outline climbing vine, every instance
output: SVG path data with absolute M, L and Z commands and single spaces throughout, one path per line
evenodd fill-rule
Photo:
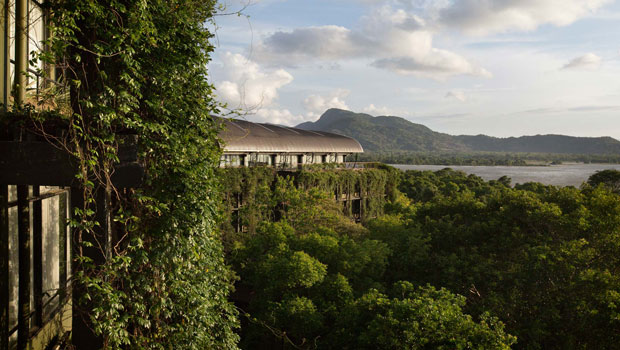
M 250 232 L 254 232 L 257 224 L 263 221 L 274 221 L 282 217 L 283 204 L 277 199 L 277 192 L 284 190 L 278 187 L 286 186 L 289 180 L 297 188 L 305 191 L 316 190 L 323 192 L 333 199 L 341 203 L 343 211 L 348 216 L 353 217 L 355 212 L 359 212 L 361 219 L 371 218 L 382 214 L 385 203 L 393 198 L 399 174 L 397 170 L 390 167 L 376 164 L 370 164 L 364 169 L 354 169 L 338 168 L 332 165 L 313 165 L 294 172 L 279 172 L 275 169 L 267 167 L 259 167 L 223 168 L 218 170 L 221 179 L 224 198 L 222 213 L 224 217 L 222 221 L 223 230 L 231 235 L 236 231 L 244 230 Z M 354 208 L 353 201 L 359 199 L 359 208 Z
M 46 102 L 55 111 L 40 113 L 41 106 L 17 106 L 2 120 L 25 119 L 23 126 L 71 154 L 77 165 L 76 182 L 83 204 L 76 208 L 73 217 L 75 260 L 73 290 L 78 296 L 75 317 L 86 317 L 96 335 L 101 336 L 104 348 L 153 349 L 173 349 L 236 348 L 238 339 L 233 330 L 237 327 L 236 312 L 227 299 L 233 277 L 224 263 L 221 242 L 216 228 L 218 195 L 214 169 L 219 159 L 216 124 L 210 115 L 219 112 L 212 87 L 207 80 L 207 64 L 213 48 L 208 26 L 217 8 L 216 1 L 178 0 L 156 0 L 148 1 L 52 0 L 44 2 L 45 10 L 50 13 L 51 39 L 45 44 L 49 49 L 37 57 L 62 69 L 62 80 L 69 98 L 62 109 Z M 140 188 L 117 188 L 112 178 L 120 163 L 118 151 L 128 134 L 137 140 L 137 158 L 145 171 Z M 50 131 L 49 125 L 60 126 L 61 132 Z M 105 208 L 94 199 L 105 197 Z M 108 219 L 100 213 L 112 213 Z

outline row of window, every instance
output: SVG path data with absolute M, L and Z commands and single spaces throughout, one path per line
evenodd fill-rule
M 41 187 L 29 186 L 27 197 L 27 205 L 29 232 L 31 245 L 28 264 L 30 267 L 29 271 L 20 271 L 19 242 L 18 200 L 17 187 L 10 185 L 8 193 L 8 200 L 6 204 L 8 208 L 8 232 L 8 244 L 9 252 L 8 257 L 0 257 L 8 260 L 8 285 L 1 284 L 0 288 L 8 288 L 8 323 L 9 343 L 10 347 L 17 346 L 18 328 L 19 287 L 21 278 L 26 278 L 30 280 L 29 290 L 28 294 L 31 313 L 28 317 L 28 328 L 31 332 L 40 328 L 51 319 L 61 306 L 64 290 L 71 275 L 70 252 L 70 240 L 68 222 L 70 215 L 68 190 L 57 187 Z
M 306 164 L 339 163 L 344 163 L 347 155 L 329 154 L 274 154 L 250 153 L 248 154 L 224 154 L 221 158 L 220 163 L 220 167 L 234 167 L 255 166 L 259 166 L 294 167 Z
M 36 53 L 43 51 L 43 43 L 47 38 L 44 11 L 41 7 L 40 2 L 33 0 L 26 0 L 27 13 L 26 24 L 27 43 L 27 51 L 28 68 L 26 92 L 28 98 L 38 97 L 40 90 L 44 85 L 44 80 L 41 76 L 44 66 L 43 62 L 37 59 L 32 59 Z M 5 5 L 8 11 L 1 14 L 2 22 L 6 21 L 8 25 L 6 32 L 4 23 L 0 27 L 0 33 L 4 38 L 4 45 L 3 49 L 5 53 L 1 61 L 5 64 L 8 59 L 9 63 L 8 71 L 0 70 L 0 102 L 7 104 L 11 103 L 11 98 L 8 94 L 14 81 L 15 75 L 15 61 L 17 58 L 15 52 L 15 1 L 11 1 L 7 0 Z M 47 77 L 47 79 L 53 79 L 53 77 Z

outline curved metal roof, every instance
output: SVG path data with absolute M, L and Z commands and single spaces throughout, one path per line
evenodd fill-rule
M 311 131 L 277 125 L 247 122 L 243 120 L 218 118 L 225 125 L 219 135 L 225 144 L 224 148 L 225 152 L 237 152 L 286 153 L 296 152 L 303 153 L 362 153 L 363 149 L 357 140 L 346 136 L 320 131 Z

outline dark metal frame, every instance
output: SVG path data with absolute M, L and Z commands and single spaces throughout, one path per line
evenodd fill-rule
M 67 214 L 67 200 L 70 190 L 66 188 L 51 191 L 40 194 L 40 186 L 32 186 L 32 196 L 29 196 L 29 185 L 17 185 L 17 200 L 8 202 L 8 185 L 1 185 L 0 193 L 1 223 L 1 248 L 7 254 L 2 254 L 0 264 L 2 268 L 2 285 L 0 293 L 2 297 L 3 319 L 6 314 L 6 323 L 2 323 L 0 343 L 2 350 L 9 349 L 9 338 L 17 331 L 17 349 L 25 349 L 30 338 L 57 314 L 64 307 L 67 295 L 68 278 L 67 271 L 68 258 L 67 253 L 67 228 L 69 216 Z M 43 252 L 42 241 L 42 200 L 59 196 L 59 238 L 58 242 L 59 256 L 59 289 L 51 295 L 42 291 L 43 273 L 42 256 Z M 18 210 L 18 254 L 19 258 L 18 281 L 18 325 L 8 330 L 9 290 L 8 249 L 9 232 L 8 223 L 8 210 L 16 206 Z M 33 247 L 32 252 L 33 291 L 34 303 L 31 311 L 30 298 L 31 286 L 30 265 L 31 243 Z M 59 297 L 56 307 L 45 315 L 43 311 Z M 32 203 L 32 242 L 30 238 L 30 203 Z M 49 299 L 43 304 L 43 295 L 48 295 Z

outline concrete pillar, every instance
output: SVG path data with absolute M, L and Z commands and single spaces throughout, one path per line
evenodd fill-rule
M 2 20 L 0 40 L 0 50 L 2 50 L 2 58 L 0 61 L 0 102 L 4 103 L 5 106 L 8 106 L 10 95 L 11 86 L 10 75 L 10 23 L 11 19 L 10 10 L 10 4 L 9 0 L 1 0 L 2 12 L 1 16 Z
M 27 31 L 27 20 L 28 16 L 27 11 L 27 0 L 16 0 L 15 4 L 15 78 L 14 85 L 15 93 L 14 97 L 15 103 L 19 105 L 25 102 L 27 80 L 28 58 L 27 46 L 28 42 Z
M 44 84 L 45 87 L 51 87 L 56 79 L 56 68 L 55 64 L 46 63 L 45 68 L 46 76 L 49 80 L 45 81 Z M 49 9 L 46 9 L 44 13 L 45 40 L 48 40 L 52 38 L 52 33 L 50 25 L 50 19 L 51 13 Z M 45 50 L 49 52 L 50 48 L 49 45 L 46 45 Z
M 9 244 L 8 199 L 8 185 L 2 184 L 0 187 L 0 350 L 9 350 L 9 295 Z
M 18 336 L 17 349 L 26 349 L 29 337 L 30 323 L 30 311 L 31 313 L 30 301 L 31 277 L 30 279 L 31 259 L 30 217 L 29 199 L 28 201 L 29 189 L 27 185 L 17 185 L 18 207 L 18 241 L 19 269 L 18 303 Z

